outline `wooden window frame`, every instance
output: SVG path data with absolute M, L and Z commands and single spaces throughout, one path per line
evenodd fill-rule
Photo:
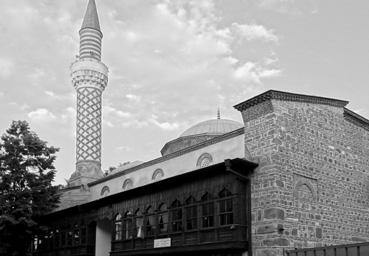
M 157 230 L 159 234 L 165 234 L 169 232 L 169 210 L 166 204 L 165 203 L 161 203 L 158 209 L 157 216 Z M 163 221 L 162 223 L 160 222 Z
M 234 224 L 234 208 L 233 204 L 234 200 L 234 196 L 230 191 L 225 188 L 219 193 L 218 206 L 219 225 L 222 226 L 230 225 Z
M 114 233 L 113 238 L 114 241 L 118 241 L 122 240 L 123 235 L 122 228 L 123 225 L 122 220 L 122 215 L 119 213 L 115 215 L 114 222 Z
M 123 215 L 122 222 L 122 239 L 120 240 L 130 240 L 134 238 L 133 223 L 133 215 L 131 211 L 125 211 L 127 212 Z
M 176 199 L 172 204 L 171 207 L 170 211 L 171 227 L 171 232 L 175 233 L 178 232 L 183 232 L 183 207 L 179 200 Z
M 148 206 L 145 212 L 144 219 L 144 223 L 145 237 L 154 237 L 156 234 L 156 214 L 153 209 L 152 206 Z M 149 222 L 149 226 L 148 224 Z
M 184 207 L 185 211 L 185 229 L 186 231 L 190 231 L 198 229 L 198 204 L 193 196 L 191 196 L 184 202 L 186 203 Z
M 216 217 L 215 208 L 215 201 L 214 201 L 209 193 L 205 193 L 201 198 L 201 205 L 200 203 L 201 209 L 201 228 L 214 228 L 215 226 L 215 215 Z

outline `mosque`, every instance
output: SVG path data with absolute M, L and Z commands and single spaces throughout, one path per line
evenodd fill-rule
M 102 62 L 101 45 L 103 35 L 100 27 L 95 1 L 89 0 L 80 33 L 80 53 L 71 66 L 72 82 L 77 94 L 77 114 L 76 171 L 72 173 L 67 187 L 61 189 L 61 200 L 59 208 L 44 217 L 43 222 L 51 228 L 35 238 L 33 246 L 34 255 L 124 256 L 129 255 L 254 255 L 259 256 L 284 255 L 284 251 L 294 248 L 313 247 L 331 244 L 354 243 L 369 241 L 369 120 L 346 108 L 347 101 L 322 97 L 270 90 L 234 106 L 241 114 L 243 123 L 220 118 L 201 122 L 184 131 L 180 136 L 166 143 L 161 150 L 161 157 L 145 162 L 136 161 L 122 165 L 105 176 L 101 169 L 101 142 L 102 94 L 108 83 L 108 67 Z

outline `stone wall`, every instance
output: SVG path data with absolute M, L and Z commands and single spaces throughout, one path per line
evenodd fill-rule
M 324 99 L 315 101 L 310 95 L 306 103 L 301 96 L 298 101 L 274 99 L 259 99 L 256 103 L 236 106 L 242 113 L 245 125 L 245 152 L 250 152 L 253 161 L 259 162 L 260 166 L 255 172 L 252 179 L 252 210 L 253 224 L 252 228 L 254 255 L 260 256 L 283 255 L 283 250 L 298 247 L 311 247 L 331 244 L 350 243 L 369 241 L 369 138 L 368 125 L 359 125 L 346 116 L 346 109 L 337 102 Z

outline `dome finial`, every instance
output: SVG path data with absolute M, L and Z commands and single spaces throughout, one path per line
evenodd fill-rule
M 220 108 L 218 106 L 217 115 L 217 119 L 221 119 L 220 116 Z

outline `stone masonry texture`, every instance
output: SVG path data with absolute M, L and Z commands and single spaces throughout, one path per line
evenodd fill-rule
M 347 118 L 344 106 L 340 102 L 333 105 L 310 97 L 305 103 L 303 98 L 297 101 L 269 98 L 239 109 L 242 113 L 245 125 L 245 143 L 246 151 L 250 152 L 253 161 L 259 162 L 259 166 L 252 178 L 252 217 L 253 253 L 257 256 L 283 255 L 283 251 L 294 248 L 322 246 L 326 245 L 369 241 L 369 125 L 357 125 L 364 122 L 352 122 L 355 118 Z

